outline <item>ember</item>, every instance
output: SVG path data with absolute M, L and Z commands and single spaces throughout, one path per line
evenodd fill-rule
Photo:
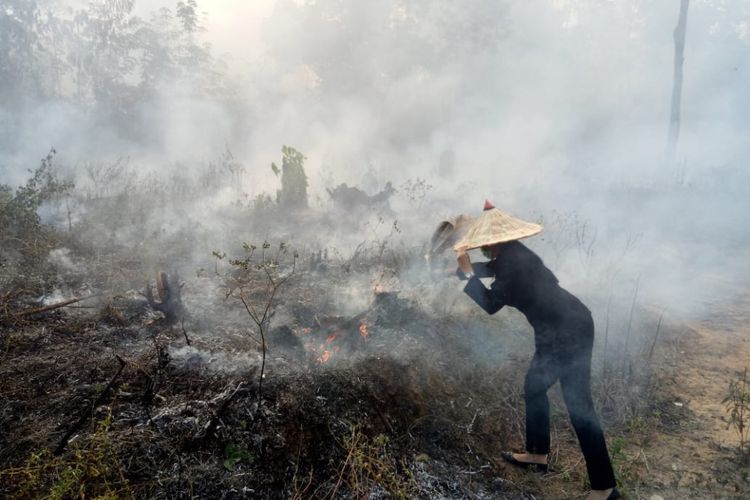
M 331 344 L 338 338 L 338 334 L 339 333 L 335 332 L 328 335 L 326 339 L 325 344 L 320 344 L 319 349 L 321 355 L 316 358 L 316 361 L 321 364 L 324 364 L 328 362 L 334 354 L 338 353 L 341 349 L 339 345 L 326 346 L 327 344 Z
M 363 322 L 359 327 L 359 331 L 361 336 L 364 340 L 367 340 L 369 332 L 368 331 L 368 326 L 367 324 Z

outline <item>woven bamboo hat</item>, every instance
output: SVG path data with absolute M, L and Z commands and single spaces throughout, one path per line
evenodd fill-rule
M 485 201 L 484 211 L 473 223 L 463 238 L 454 245 L 453 249 L 457 251 L 462 247 L 468 250 L 529 237 L 542 232 L 542 226 L 516 218 L 494 207 L 491 202 Z

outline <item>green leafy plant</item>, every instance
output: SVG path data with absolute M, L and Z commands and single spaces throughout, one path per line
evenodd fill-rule
M 53 160 L 56 152 L 53 148 L 41 161 L 41 165 L 35 170 L 30 172 L 31 176 L 24 185 L 17 188 L 14 194 L 10 187 L 5 185 L 0 186 L 0 227 L 3 233 L 17 237 L 22 237 L 39 230 L 41 223 L 38 211 L 43 204 L 65 193 L 73 187 L 72 183 L 61 181 L 56 177 L 53 165 Z
M 294 148 L 284 145 L 282 148 L 283 157 L 281 170 L 273 162 L 271 168 L 275 175 L 281 175 L 281 189 L 277 191 L 277 203 L 283 207 L 291 209 L 296 208 L 306 208 L 308 205 L 308 197 L 307 193 L 308 181 L 304 169 L 304 164 L 305 156 Z
M 120 461 L 118 445 L 111 439 L 109 431 L 113 421 L 112 413 L 108 413 L 96 423 L 94 431 L 71 446 L 70 452 L 61 456 L 54 455 L 49 448 L 33 452 L 21 467 L 0 470 L 0 483 L 9 486 L 12 498 L 41 498 L 54 499 L 77 498 L 100 498 L 104 499 L 127 498 L 136 498 L 126 477 L 126 466 Z
M 59 200 L 69 192 L 73 184 L 59 179 L 53 165 L 53 158 L 56 153 L 53 148 L 41 161 L 41 165 L 35 170 L 30 172 L 31 176 L 25 184 L 14 190 L 9 186 L 0 184 L 0 247 L 19 256 L 26 272 L 36 275 L 42 271 L 42 264 L 61 235 L 51 227 L 43 224 L 39 212 L 45 203 Z M 3 270 L 4 266 L 0 266 L 0 274 Z M 28 288 L 28 281 L 23 287 Z
M 627 491 L 627 485 L 632 483 L 635 479 L 631 461 L 625 453 L 626 440 L 622 437 L 616 437 L 611 441 L 610 452 L 613 467 L 618 487 L 622 491 Z
M 727 393 L 722 402 L 724 405 L 728 416 L 724 419 L 727 423 L 727 428 L 734 428 L 738 434 L 740 439 L 739 450 L 745 459 L 750 458 L 750 382 L 748 379 L 747 368 L 745 368 L 741 376 L 734 380 L 730 381 Z

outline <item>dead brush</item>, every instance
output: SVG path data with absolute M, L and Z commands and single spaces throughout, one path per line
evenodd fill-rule
M 592 378 L 592 390 L 598 411 L 606 422 L 620 426 L 625 426 L 630 429 L 642 427 L 639 423 L 654 416 L 651 411 L 660 396 L 660 385 L 667 374 L 663 368 L 664 361 L 668 361 L 669 353 L 657 347 L 662 341 L 672 339 L 677 332 L 676 327 L 664 321 L 665 311 L 660 310 L 658 317 L 644 308 L 638 307 L 636 303 L 638 284 L 635 289 L 627 315 L 618 328 L 611 328 L 610 311 L 612 296 L 608 299 L 603 345 L 596 355 L 593 363 Z M 612 332 L 620 332 L 615 337 Z
M 127 466 L 119 459 L 118 449 L 123 443 L 116 443 L 110 436 L 110 426 L 114 420 L 110 409 L 96 424 L 94 434 L 74 444 L 70 452 L 62 456 L 56 456 L 48 449 L 32 452 L 24 464 L 18 467 L 0 470 L 0 494 L 8 494 L 10 498 L 42 498 L 53 499 L 93 497 L 107 499 L 136 497 L 127 478 Z
M 648 416 L 648 409 L 653 400 L 654 392 L 659 382 L 649 364 L 644 361 L 644 357 L 639 354 L 632 354 L 622 357 L 623 368 L 618 370 L 611 367 L 608 361 L 604 361 L 602 366 L 595 370 L 592 377 L 592 390 L 597 408 L 603 419 L 611 424 L 618 426 L 632 427 L 632 422 L 637 422 Z
M 359 243 L 348 259 L 342 259 L 342 263 L 346 268 L 361 272 L 371 272 L 375 269 L 398 269 L 402 263 L 398 262 L 403 255 L 396 248 L 398 235 L 402 232 L 398 220 L 394 219 L 388 227 L 385 219 L 379 216 L 377 221 L 370 221 L 365 223 L 365 227 L 370 231 L 371 237 Z M 385 232 L 389 226 L 388 233 Z
M 342 484 L 346 484 L 349 494 L 358 499 L 371 498 L 377 491 L 386 492 L 392 497 L 401 499 L 414 498 L 418 490 L 416 480 L 403 460 L 398 460 L 389 450 L 389 437 L 384 434 L 379 434 L 372 438 L 366 436 L 359 425 L 351 425 L 349 432 L 338 442 L 346 452 L 346 456 L 339 469 L 337 479 L 329 498 L 335 498 Z
M 272 251 L 270 242 L 264 241 L 261 246 L 260 256 L 256 255 L 257 246 L 243 242 L 244 257 L 228 261 L 234 270 L 226 279 L 226 297 L 238 300 L 242 305 L 255 326 L 260 337 L 261 361 L 258 383 L 258 409 L 262 401 L 262 386 L 265 372 L 267 349 L 267 336 L 270 320 L 274 313 L 282 286 L 295 274 L 299 254 L 296 250 L 291 253 L 291 263 L 287 245 L 283 241 Z

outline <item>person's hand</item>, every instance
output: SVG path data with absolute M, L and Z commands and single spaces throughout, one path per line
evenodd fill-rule
M 462 247 L 456 250 L 458 266 L 465 274 L 472 273 L 473 269 L 469 255 L 468 255 L 466 247 Z

